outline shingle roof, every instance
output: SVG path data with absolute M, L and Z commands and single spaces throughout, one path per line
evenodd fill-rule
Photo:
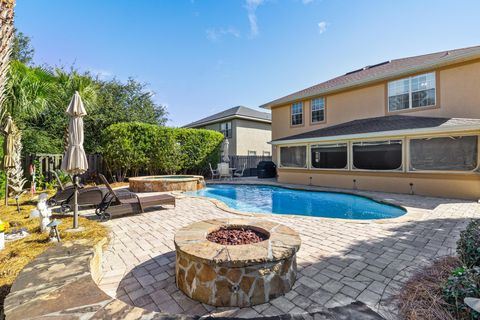
M 480 130 L 480 119 L 450 118 L 424 117 L 395 115 L 386 116 L 357 120 L 315 130 L 274 140 L 271 142 L 282 141 L 297 140 L 337 136 L 341 136 L 358 134 L 393 131 L 421 129 L 436 129 L 440 128 L 445 129 L 450 128 L 470 126 L 477 126 Z
M 204 125 L 210 123 L 223 119 L 227 118 L 242 117 L 250 118 L 253 120 L 257 119 L 264 122 L 271 122 L 271 113 L 262 112 L 249 108 L 242 106 L 237 106 L 232 108 L 231 108 L 212 115 L 186 125 L 183 127 L 196 127 Z
M 404 74 L 425 70 L 466 60 L 476 59 L 480 57 L 480 46 L 464 48 L 398 59 L 383 62 L 346 73 L 346 74 L 329 80 L 278 99 L 272 101 L 261 106 L 265 108 L 288 103 L 293 101 L 348 88 L 383 80 Z

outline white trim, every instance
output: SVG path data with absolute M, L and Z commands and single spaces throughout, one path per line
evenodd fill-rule
M 327 141 L 352 140 L 353 139 L 365 139 L 389 136 L 387 137 L 398 136 L 426 134 L 447 133 L 452 133 L 465 131 L 472 130 L 480 131 L 480 125 L 467 125 L 463 126 L 450 126 L 433 128 L 424 128 L 400 130 L 389 131 L 373 132 L 356 134 L 321 137 L 298 139 L 284 140 L 270 141 L 269 143 L 273 145 L 281 145 L 294 144 L 311 143 Z
M 260 108 L 269 109 L 274 106 L 285 105 L 297 100 L 301 100 L 321 95 L 326 95 L 331 92 L 347 89 L 359 86 L 390 79 L 397 77 L 406 76 L 413 73 L 425 71 L 428 71 L 434 68 L 437 68 L 475 59 L 480 57 L 480 48 L 463 54 L 456 55 L 453 57 L 446 56 L 446 58 L 441 58 L 441 61 L 437 61 L 403 69 L 399 71 L 390 72 L 379 76 L 378 75 L 370 77 L 325 89 L 313 93 L 305 94 L 300 94 L 292 93 L 297 96 L 293 97 L 284 101 L 276 101 L 282 99 L 282 98 L 269 102 L 260 106 Z

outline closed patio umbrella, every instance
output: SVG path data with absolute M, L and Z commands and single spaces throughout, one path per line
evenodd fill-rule
M 12 119 L 10 115 L 7 118 L 5 126 L 3 132 L 5 136 L 4 141 L 4 148 L 3 167 L 5 171 L 6 177 L 5 205 L 8 206 L 8 169 L 15 167 L 15 163 L 13 158 L 14 148 L 14 124 Z
M 78 229 L 78 175 L 87 171 L 88 167 L 88 161 L 83 146 L 84 139 L 83 126 L 83 117 L 87 114 L 80 96 L 78 92 L 76 92 L 73 97 L 66 111 L 66 113 L 70 116 L 68 136 L 68 145 L 62 163 L 61 168 L 68 173 L 74 175 L 74 185 L 75 189 L 74 196 L 74 217 L 73 228 Z
M 229 142 L 227 138 L 226 137 L 223 143 L 223 154 L 222 161 L 228 163 L 230 160 L 228 155 L 229 153 Z

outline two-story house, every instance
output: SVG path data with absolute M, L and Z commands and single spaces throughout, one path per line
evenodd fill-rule
M 271 152 L 272 146 L 268 143 L 272 140 L 271 131 L 271 114 L 266 112 L 262 112 L 242 106 L 237 106 L 212 115 L 184 126 L 188 128 L 195 128 L 208 129 L 222 132 L 229 142 L 229 156 L 271 156 Z
M 480 46 L 387 61 L 365 67 L 270 102 L 262 106 L 272 111 L 272 135 L 273 155 L 278 167 L 278 182 L 342 188 L 383 191 L 480 200 L 479 142 L 480 130 Z

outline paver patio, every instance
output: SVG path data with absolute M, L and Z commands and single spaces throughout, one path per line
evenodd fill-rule
M 293 289 L 285 296 L 272 300 L 268 303 L 247 308 L 216 308 L 191 300 L 175 287 L 175 251 L 173 240 L 176 230 L 192 222 L 204 219 L 235 217 L 239 216 L 222 210 L 209 200 L 189 197 L 178 199 L 176 209 L 151 211 L 140 215 L 112 220 L 106 223 L 111 230 L 111 241 L 105 253 L 103 266 L 104 274 L 100 287 L 107 293 L 127 303 L 150 310 L 199 315 L 215 314 L 249 318 L 253 316 L 311 312 L 321 307 L 344 305 L 356 300 L 362 301 L 388 319 L 397 319 L 394 297 L 403 283 L 420 267 L 429 263 L 436 257 L 454 253 L 459 232 L 464 229 L 470 218 L 480 217 L 480 204 L 473 202 L 377 193 L 371 192 L 372 196 L 392 199 L 410 206 L 421 208 L 423 214 L 414 221 L 405 222 L 359 223 L 340 220 L 300 216 L 268 215 L 268 219 L 283 223 L 295 229 L 301 234 L 302 245 L 298 255 L 298 277 Z

